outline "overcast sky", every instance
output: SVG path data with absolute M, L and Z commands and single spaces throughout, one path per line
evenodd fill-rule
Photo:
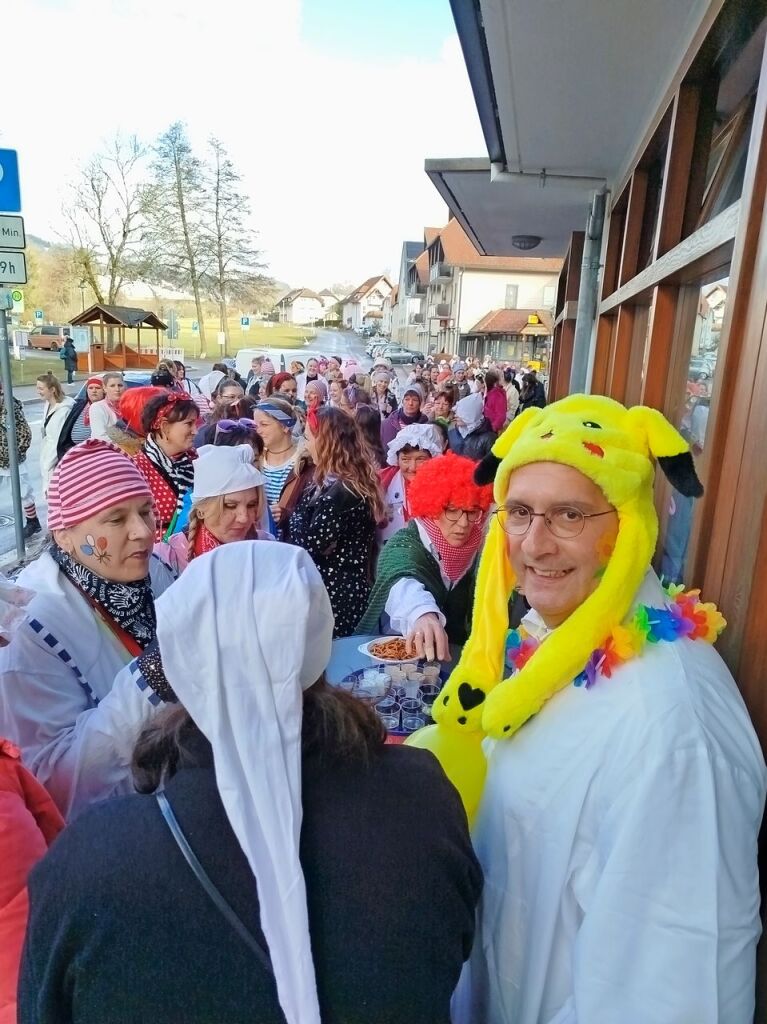
M 243 174 L 272 275 L 293 284 L 318 288 L 337 280 L 358 281 L 389 268 L 396 274 L 402 239 L 421 237 L 424 224 L 444 224 L 447 210 L 422 169 L 426 157 L 487 155 L 447 0 L 250 0 L 6 0 L 2 10 L 14 36 L 4 55 L 5 82 L 14 84 L 13 102 L 6 103 L 0 145 L 19 150 L 26 231 L 51 239 L 61 227 L 60 208 L 67 179 L 116 130 L 149 141 L 176 119 L 187 123 L 192 142 L 202 148 L 211 133 L 218 135 Z

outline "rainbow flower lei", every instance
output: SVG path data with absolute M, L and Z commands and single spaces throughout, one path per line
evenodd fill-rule
M 684 637 L 713 644 L 726 626 L 726 621 L 714 604 L 700 602 L 700 590 L 686 591 L 682 585 L 669 584 L 663 588 L 669 600 L 664 607 L 658 608 L 646 605 L 639 605 L 628 623 L 614 627 L 600 647 L 593 651 L 583 670 L 573 681 L 575 686 L 592 687 L 600 675 L 609 678 L 624 663 L 640 655 L 648 643 L 673 642 Z M 541 644 L 522 629 L 508 631 L 506 647 L 506 663 L 518 671 L 526 664 Z

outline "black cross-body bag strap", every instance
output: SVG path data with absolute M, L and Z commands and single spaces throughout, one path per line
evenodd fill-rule
M 164 792 L 157 792 L 155 796 L 163 817 L 174 839 L 187 862 L 208 896 L 241 939 L 254 953 L 268 972 L 273 975 L 273 970 L 266 946 L 253 936 L 213 883 L 195 854 L 182 830 L 169 802 Z

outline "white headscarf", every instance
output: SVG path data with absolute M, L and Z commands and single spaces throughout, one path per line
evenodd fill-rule
M 454 407 L 455 415 L 467 425 L 458 428 L 460 435 L 465 438 L 479 427 L 483 418 L 484 396 L 480 393 L 473 393 L 459 400 Z
M 210 400 L 212 399 L 212 393 L 218 385 L 221 380 L 226 376 L 223 372 L 217 370 L 213 370 L 199 379 L 198 386 L 205 397 Z
M 220 446 L 206 445 L 198 449 L 198 457 L 194 462 L 194 481 L 192 498 L 193 502 L 212 497 L 216 497 L 264 485 L 264 477 L 253 464 L 254 452 L 250 445 L 244 444 L 235 446 Z
M 302 692 L 319 680 L 330 659 L 333 617 L 327 592 L 311 557 L 299 547 L 259 541 L 229 543 L 192 561 L 175 585 L 157 600 L 157 635 L 165 673 L 183 706 L 212 745 L 218 789 L 229 821 L 256 878 L 262 930 L 269 948 L 280 1004 L 288 1024 L 321 1024 L 309 932 L 305 883 L 298 852 L 302 819 L 301 786 Z
M 398 466 L 398 454 L 404 447 L 409 446 L 427 451 L 434 457 L 443 454 L 443 440 L 439 429 L 432 424 L 410 424 L 402 428 L 388 445 L 387 452 L 387 463 L 391 466 Z

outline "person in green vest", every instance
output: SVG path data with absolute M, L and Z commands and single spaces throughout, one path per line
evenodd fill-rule
M 357 627 L 357 633 L 383 633 L 406 636 L 409 646 L 420 658 L 449 660 L 449 644 L 462 645 L 467 638 L 474 585 L 475 566 L 484 537 L 486 517 L 493 499 L 491 487 L 477 485 L 473 478 L 475 462 L 450 452 L 424 464 L 410 485 L 409 498 L 411 521 L 389 540 L 380 555 L 376 577 L 366 611 Z

